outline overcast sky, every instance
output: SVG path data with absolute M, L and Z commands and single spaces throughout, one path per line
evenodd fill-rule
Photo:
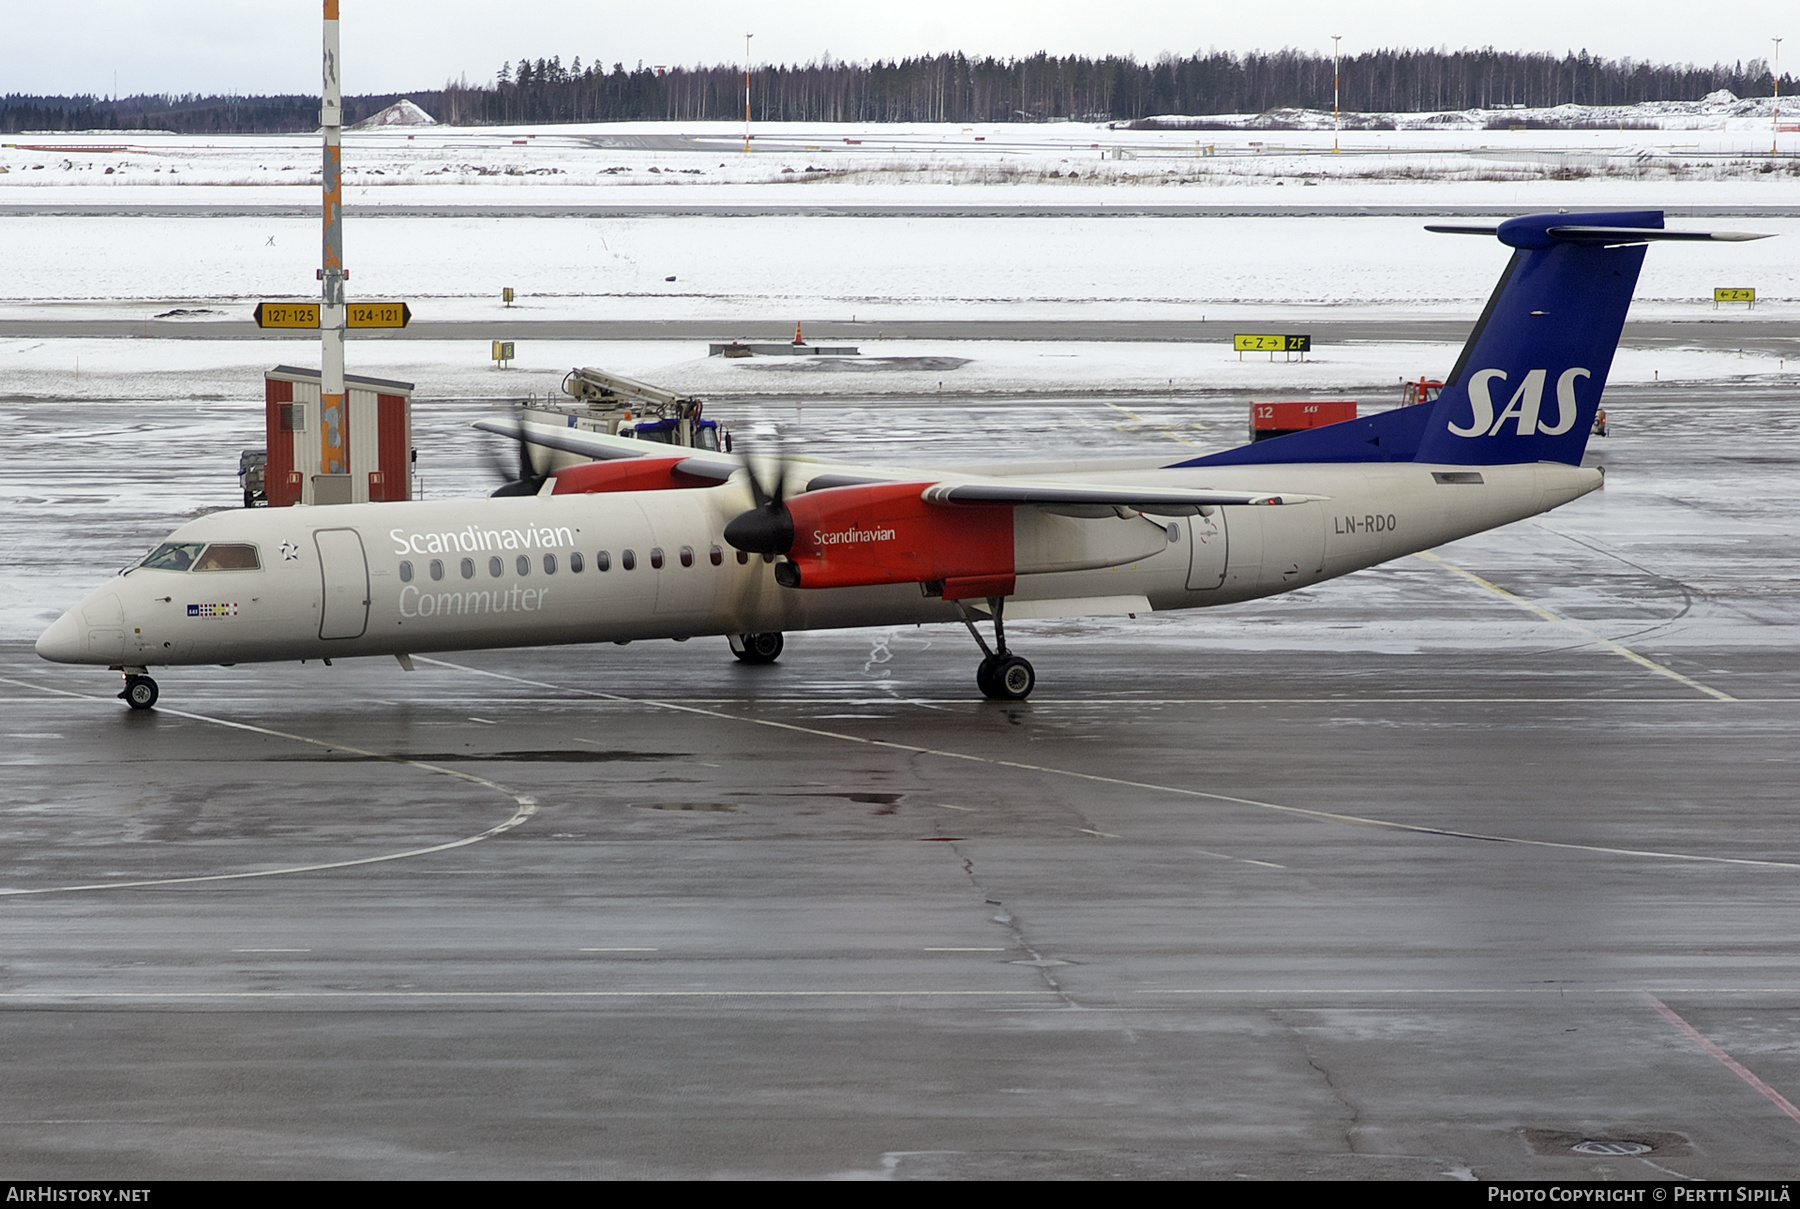
M 1355 3 L 1297 0 L 1202 4 L 1191 0 L 906 0 L 882 5 L 803 0 L 742 4 L 689 0 L 631 4 L 590 0 L 341 0 L 345 90 L 360 94 L 436 88 L 452 77 L 487 82 L 503 61 L 543 57 L 648 65 L 738 62 L 749 30 L 755 62 L 803 62 L 823 56 L 862 61 L 960 49 L 972 55 L 1081 54 L 1187 55 L 1204 49 L 1330 51 L 1332 34 L 1342 34 L 1345 53 L 1380 47 L 1475 47 L 1560 52 L 1585 48 L 1596 55 L 1706 64 L 1771 57 L 1771 37 L 1794 33 L 1783 67 L 1800 67 L 1800 5 L 1793 0 L 1733 0 L 1717 11 L 1668 0 L 1586 3 L 1546 0 L 1471 5 L 1447 0 L 1395 0 Z M 321 4 L 316 0 L 55 0 L 47 4 L 8 0 L 0 43 L 0 93 L 113 94 L 152 93 L 317 93 Z

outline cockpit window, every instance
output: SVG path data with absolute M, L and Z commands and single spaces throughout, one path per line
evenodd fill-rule
M 144 568 L 183 571 L 189 570 L 204 548 L 204 543 L 171 543 L 162 544 L 150 553 L 140 565 Z
M 245 544 L 213 543 L 190 569 L 198 572 L 234 570 L 256 570 L 261 568 L 256 546 Z

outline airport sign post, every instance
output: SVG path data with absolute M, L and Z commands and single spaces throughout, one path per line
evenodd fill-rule
M 1300 353 L 1302 361 L 1311 348 L 1311 338 L 1309 334 L 1234 334 L 1234 350 L 1238 352 L 1240 362 L 1245 351 L 1263 351 L 1269 353 L 1271 362 L 1275 351 L 1284 352 L 1284 360 L 1288 354 Z
M 1713 299 L 1716 310 L 1721 302 L 1739 303 L 1745 303 L 1750 309 L 1754 308 L 1756 292 L 1754 288 L 1739 287 L 1737 288 L 1715 288 L 1713 292 Z
M 500 363 L 501 368 L 506 368 L 506 363 L 514 358 L 514 341 L 499 341 L 491 341 L 491 360 Z
M 315 329 L 320 328 L 320 304 L 316 302 L 262 302 L 255 308 L 254 316 L 259 327 Z M 403 302 L 346 303 L 347 326 L 351 328 L 405 328 L 410 321 L 411 314 L 409 305 Z

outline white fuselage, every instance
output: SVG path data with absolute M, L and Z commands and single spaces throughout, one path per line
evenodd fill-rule
M 923 594 L 918 584 L 836 589 L 784 589 L 762 557 L 741 558 L 721 537 L 725 524 L 752 504 L 741 475 L 722 486 L 700 489 L 221 511 L 181 526 L 169 541 L 250 543 L 261 555 L 257 570 L 175 571 L 137 567 L 111 580 L 65 614 L 39 639 L 38 652 L 53 661 L 126 667 L 279 660 L 957 621 L 957 606 Z M 1601 486 L 1599 470 L 1549 463 L 1470 468 L 1399 463 L 1106 470 L 1067 468 L 1071 482 L 1311 494 L 1325 502 L 1215 509 L 1210 517 L 1155 517 L 1173 535 L 1152 555 L 1106 569 L 1019 575 L 1014 602 L 1144 599 L 1155 611 L 1219 605 L 1291 590 L 1546 511 Z M 1136 518 L 1077 522 L 1095 525 L 1144 524 Z

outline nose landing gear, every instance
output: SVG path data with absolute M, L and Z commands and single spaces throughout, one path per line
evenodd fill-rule
M 153 678 L 140 672 L 126 672 L 125 677 L 124 690 L 118 695 L 132 710 L 148 710 L 154 706 L 159 696 L 158 686 Z
M 984 654 L 976 673 L 976 683 L 981 692 L 990 699 L 1005 701 L 1021 701 L 1027 698 L 1035 686 L 1035 672 L 1030 662 L 1019 656 L 1011 654 L 1006 645 L 1003 620 L 1005 597 L 989 597 L 988 602 L 995 626 L 995 648 L 990 648 L 978 631 L 966 607 L 959 601 L 955 602 L 964 623 Z

